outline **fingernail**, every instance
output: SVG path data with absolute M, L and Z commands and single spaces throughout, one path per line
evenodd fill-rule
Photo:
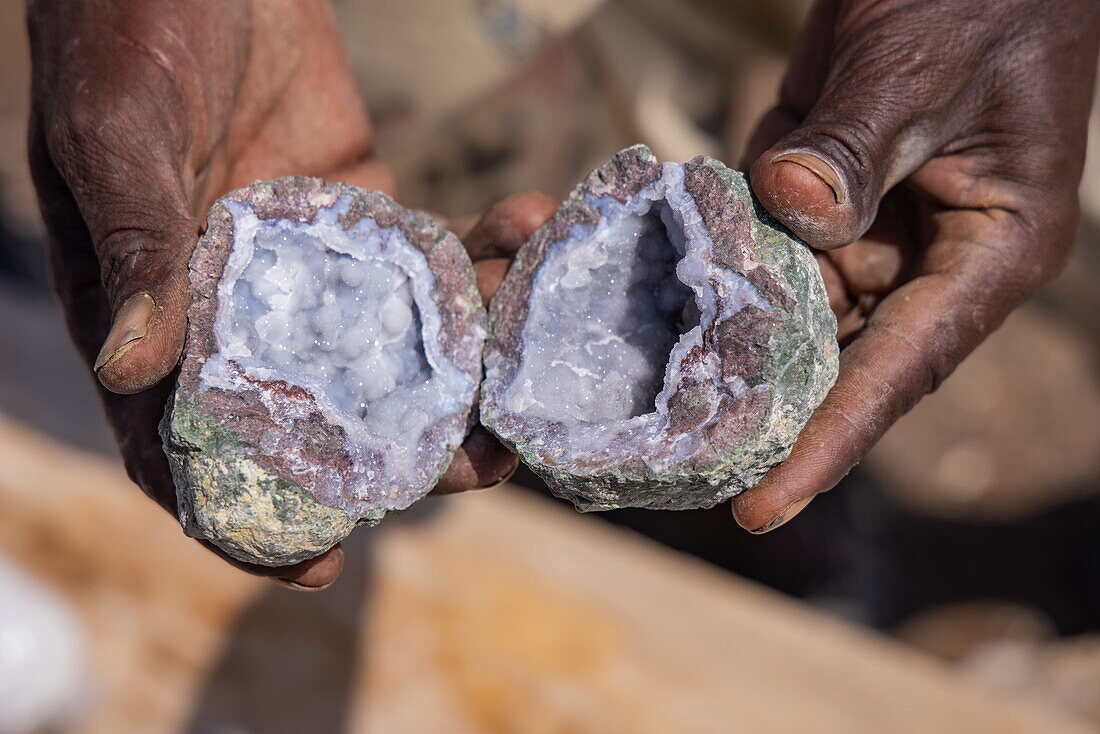
M 505 472 L 501 473 L 499 477 L 488 482 L 483 483 L 476 487 L 477 490 L 488 489 L 498 486 L 512 477 L 517 470 L 519 465 L 519 460 L 518 456 L 513 455 L 511 463 Z
M 336 581 L 334 580 L 320 586 L 308 586 L 286 578 L 272 577 L 274 582 L 286 588 L 302 592 L 315 592 L 324 590 L 330 587 Z
M 107 364 L 117 357 L 126 346 L 143 337 L 146 333 L 154 312 L 155 304 L 153 298 L 147 293 L 139 293 L 126 301 L 118 311 L 111 329 L 94 363 L 94 371 L 98 372 Z
M 831 164 L 822 158 L 814 154 L 801 151 L 792 151 L 779 155 L 772 159 L 772 163 L 787 162 L 799 165 L 812 173 L 831 189 L 836 203 L 843 204 L 847 202 L 848 198 L 847 190 L 839 174 Z
M 781 526 L 798 514 L 815 498 L 809 497 L 797 501 L 789 505 L 779 514 L 772 520 L 759 528 L 749 531 L 754 534 L 761 534 L 769 532 Z

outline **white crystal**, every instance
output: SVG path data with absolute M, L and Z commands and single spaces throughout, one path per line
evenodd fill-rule
M 547 419 L 562 424 L 568 431 L 555 451 L 574 457 L 597 459 L 613 449 L 616 438 L 629 431 L 635 436 L 631 450 L 646 456 L 648 441 L 653 441 L 653 469 L 660 471 L 696 449 L 697 434 L 686 434 L 679 439 L 685 445 L 671 453 L 658 446 L 667 427 L 667 403 L 679 381 L 681 358 L 702 342 L 702 330 L 713 322 L 720 299 L 726 316 L 750 304 L 767 311 L 771 306 L 741 274 L 711 265 L 712 243 L 692 197 L 685 189 L 682 164 L 665 163 L 660 177 L 624 204 L 609 196 L 586 195 L 586 203 L 602 215 L 595 226 L 576 225 L 566 238 L 551 245 L 534 277 L 522 337 L 524 349 L 515 377 L 504 392 L 503 407 L 510 412 Z M 717 360 L 712 357 L 704 363 L 710 380 L 719 381 Z M 485 365 L 490 383 L 500 368 L 492 354 Z
M 474 382 L 443 355 L 440 340 L 441 316 L 431 293 L 434 279 L 423 254 L 410 245 L 398 229 L 382 229 L 370 217 L 345 230 L 338 220 L 352 202 L 346 195 L 329 208 L 319 210 L 313 223 L 259 219 L 248 204 L 228 202 L 234 221 L 234 243 L 218 290 L 219 304 L 214 331 L 217 350 L 202 367 L 202 388 L 248 389 L 247 377 L 281 380 L 308 390 L 328 419 L 344 428 L 358 481 L 340 489 L 349 502 L 385 496 L 406 497 L 408 492 L 395 492 L 421 483 L 420 440 L 437 422 L 462 410 L 472 399 Z M 285 406 L 272 411 L 272 419 L 291 431 L 292 409 Z M 366 471 L 367 458 L 380 453 L 385 456 L 385 472 Z M 461 434 L 449 438 L 456 446 Z

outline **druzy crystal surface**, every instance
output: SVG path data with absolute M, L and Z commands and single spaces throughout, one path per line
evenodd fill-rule
M 584 181 L 543 228 L 525 244 L 493 303 L 481 407 L 482 421 L 546 479 L 555 493 L 573 500 L 581 510 L 630 506 L 680 509 L 710 506 L 754 484 L 766 470 L 783 459 L 801 428 L 835 379 L 837 356 L 834 321 L 813 255 L 772 221 L 753 199 L 743 176 L 710 159 L 660 164 L 645 147 L 625 149 Z
M 209 539 L 240 560 L 274 565 L 303 561 L 339 541 L 357 523 L 376 523 L 386 512 L 403 509 L 431 489 L 465 435 L 477 390 L 484 322 L 469 260 L 458 240 L 423 216 L 403 209 L 382 194 L 300 178 L 255 185 L 226 196 L 211 210 L 208 229 L 193 255 L 189 337 L 176 393 L 162 429 L 177 486 L 181 519 L 190 534 Z

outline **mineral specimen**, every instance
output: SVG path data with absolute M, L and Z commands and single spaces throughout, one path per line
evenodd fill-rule
M 709 507 L 753 485 L 769 468 L 786 457 L 794 440 L 835 379 L 837 368 L 836 324 L 813 255 L 785 231 L 755 202 L 744 176 L 705 156 L 684 164 L 659 163 L 644 145 L 622 151 L 580 183 L 551 220 L 526 242 L 492 303 L 480 410 L 482 422 L 548 482 L 552 490 L 585 511 L 629 507 L 680 509 Z
M 238 189 L 217 202 L 208 213 L 207 228 L 191 259 L 187 342 L 177 385 L 160 429 L 177 488 L 180 519 L 189 535 L 210 540 L 238 560 L 268 565 L 291 564 L 319 554 L 346 536 L 356 524 L 376 524 L 387 512 L 405 508 L 431 490 L 466 434 L 480 379 L 485 317 L 468 257 L 459 241 L 424 215 L 405 210 L 383 194 L 306 178 L 288 178 Z

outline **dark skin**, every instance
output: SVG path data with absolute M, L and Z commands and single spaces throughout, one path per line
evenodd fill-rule
M 41 0 L 27 5 L 33 61 L 33 105 L 29 141 L 31 167 L 49 237 L 51 268 L 72 337 L 98 378 L 105 407 L 131 478 L 154 500 L 175 515 L 175 492 L 157 432 L 183 342 L 186 306 L 187 263 L 208 206 L 220 195 L 251 181 L 289 175 L 312 175 L 392 192 L 390 171 L 373 156 L 371 126 L 351 77 L 327 3 L 320 0 L 206 0 L 150 3 L 143 0 Z M 554 207 L 547 198 L 532 194 L 515 196 L 496 205 L 466 236 L 479 278 L 486 299 L 493 294 L 502 272 L 499 256 L 512 253 Z M 435 490 L 447 493 L 494 486 L 513 472 L 517 460 L 483 429 L 469 437 Z M 340 547 L 292 567 L 270 568 L 233 563 L 253 573 L 276 577 L 296 588 L 324 588 L 338 576 L 344 561 Z
M 851 469 L 895 420 L 940 383 L 1010 312 L 1061 269 L 1079 220 L 1076 190 L 1082 169 L 1100 26 L 1095 0 L 823 0 L 817 4 L 794 56 L 779 102 L 754 135 L 747 160 L 755 193 L 769 210 L 816 249 L 844 347 L 838 382 L 798 439 L 790 458 L 733 502 L 734 517 L 746 528 L 759 533 L 784 523 Z M 388 170 L 372 156 L 371 127 L 353 85 L 327 5 L 321 0 L 203 0 L 149 3 L 142 0 L 30 0 L 27 7 L 34 66 L 30 159 L 50 242 L 55 283 L 75 342 L 96 373 L 130 476 L 148 495 L 174 514 L 174 491 L 156 431 L 182 345 L 186 303 L 186 264 L 209 203 L 238 185 L 285 175 L 313 175 L 392 191 Z M 494 292 L 516 247 L 553 212 L 553 202 L 539 194 L 518 194 L 493 207 L 465 236 L 485 298 Z M 491 486 L 513 469 L 516 461 L 482 430 L 474 432 L 437 489 L 439 493 Z M 302 588 L 323 588 L 338 576 L 344 558 L 338 548 L 306 563 L 277 569 L 247 567 Z
M 785 523 L 855 466 L 896 420 L 932 391 L 1017 307 L 1064 268 L 1079 224 L 1078 187 L 1083 167 L 1100 32 L 1100 7 L 1092 0 L 823 0 L 814 8 L 790 64 L 777 104 L 756 130 L 746 156 L 753 188 L 765 207 L 815 249 L 838 321 L 842 351 L 839 379 L 799 437 L 789 458 L 731 504 L 737 523 L 757 533 Z

